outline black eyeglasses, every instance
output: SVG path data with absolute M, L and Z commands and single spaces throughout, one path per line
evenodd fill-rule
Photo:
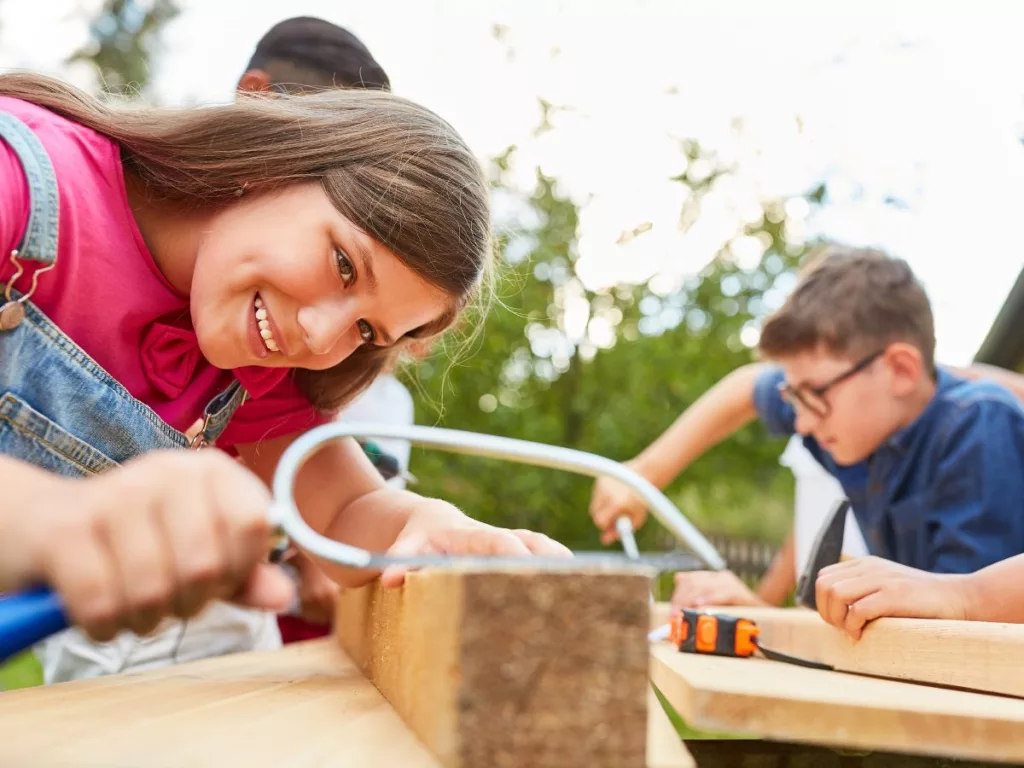
M 795 407 L 799 404 L 819 418 L 825 418 L 831 413 L 831 408 L 825 397 L 828 390 L 864 370 L 883 354 L 884 349 L 875 352 L 859 361 L 847 370 L 820 386 L 814 387 L 802 385 L 796 387 L 784 382 L 779 385 L 779 390 L 784 400 Z

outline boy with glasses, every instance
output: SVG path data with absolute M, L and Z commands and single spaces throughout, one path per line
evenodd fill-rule
M 928 298 L 906 263 L 872 250 L 832 249 L 809 269 L 783 307 L 764 323 L 759 344 L 762 357 L 773 362 L 748 365 L 730 374 L 700 398 L 663 435 L 629 464 L 661 488 L 705 451 L 758 416 L 772 434 L 800 434 L 809 453 L 844 487 L 871 554 L 924 572 L 965 575 L 1024 552 L 1024 412 L 1013 394 L 994 382 L 973 376 L 965 378 L 935 367 L 933 318 Z M 717 593 L 750 591 L 729 573 L 678 574 L 674 604 L 687 607 L 716 602 Z M 596 484 L 591 513 L 600 528 L 609 530 L 618 514 L 629 513 L 636 526 L 646 517 L 625 488 L 606 478 Z

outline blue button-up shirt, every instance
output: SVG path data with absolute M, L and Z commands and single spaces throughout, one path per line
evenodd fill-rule
M 991 381 L 970 382 L 940 370 L 935 395 L 918 419 L 883 442 L 867 459 L 855 465 L 841 466 L 810 436 L 803 437 L 804 444 L 819 463 L 839 481 L 850 501 L 871 553 L 916 568 L 939 573 L 968 573 L 1024 552 L 1024 409 L 1011 393 Z M 783 400 L 778 388 L 785 374 L 774 366 L 760 375 L 755 387 L 755 405 L 766 428 L 773 434 L 794 434 L 795 410 Z

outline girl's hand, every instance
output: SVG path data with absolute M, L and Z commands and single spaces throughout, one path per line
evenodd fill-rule
M 643 525 L 647 516 L 647 505 L 631 487 L 612 477 L 602 476 L 596 480 L 589 509 L 590 514 L 596 526 L 601 532 L 601 542 L 607 546 L 619 538 L 615 525 L 617 518 L 624 516 L 628 517 L 636 530 Z
M 25 567 L 21 573 L 5 575 L 11 584 L 47 583 L 61 595 L 70 619 L 97 641 L 109 640 L 122 628 L 145 635 L 166 616 L 193 617 L 211 600 L 231 600 L 267 610 L 284 609 L 291 603 L 295 589 L 281 570 L 263 562 L 268 551 L 270 498 L 266 487 L 257 478 L 218 450 L 197 452 L 175 451 L 150 453 L 102 475 L 82 480 L 51 477 L 38 495 L 39 506 L 26 512 L 12 546 L 20 546 Z
M 845 631 L 855 639 L 859 639 L 866 623 L 880 617 L 925 618 L 963 620 L 967 618 L 967 600 L 965 596 L 965 577 L 960 575 L 930 573 L 873 556 L 841 562 L 822 569 L 816 583 L 816 601 L 819 613 L 826 622 Z
M 526 530 L 513 530 L 496 527 L 471 519 L 450 504 L 432 500 L 426 500 L 412 515 L 387 553 L 401 556 L 434 553 L 524 557 L 535 555 L 572 558 L 571 550 L 542 534 Z M 381 583 L 389 587 L 399 586 L 403 583 L 408 567 L 392 565 L 381 574 Z

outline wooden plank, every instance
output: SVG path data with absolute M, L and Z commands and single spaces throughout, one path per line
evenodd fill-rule
M 653 687 L 649 686 L 647 700 L 648 716 L 646 768 L 695 768 L 695 763 L 654 692 Z
M 722 732 L 743 732 L 771 739 L 844 747 L 1003 762 L 1024 761 L 1024 700 L 813 669 L 759 659 L 739 659 L 680 653 L 666 641 L 652 645 L 652 682 L 692 727 Z
M 757 623 L 764 645 L 773 650 L 829 664 L 839 670 L 939 685 L 1024 697 L 1024 625 L 995 623 L 886 618 L 871 622 L 857 641 L 823 621 L 816 612 L 797 608 L 722 607 L 706 609 L 719 613 L 745 617 Z M 668 607 L 661 604 L 652 610 L 652 620 L 665 622 L 668 615 Z
M 509 571 L 501 572 L 423 570 L 410 574 L 403 589 L 383 589 L 376 585 L 341 592 L 335 624 L 339 642 L 423 741 L 448 768 L 572 766 L 638 768 L 644 765 L 647 728 L 649 577 L 628 571 L 552 572 Z
M 350 765 L 365 768 L 440 768 L 436 760 L 414 736 L 402 720 L 331 639 L 291 645 L 279 651 L 238 654 L 147 672 L 95 679 L 0 694 L 0 765 L 88 766 L 115 768 L 242 765 L 248 768 L 312 767 Z

